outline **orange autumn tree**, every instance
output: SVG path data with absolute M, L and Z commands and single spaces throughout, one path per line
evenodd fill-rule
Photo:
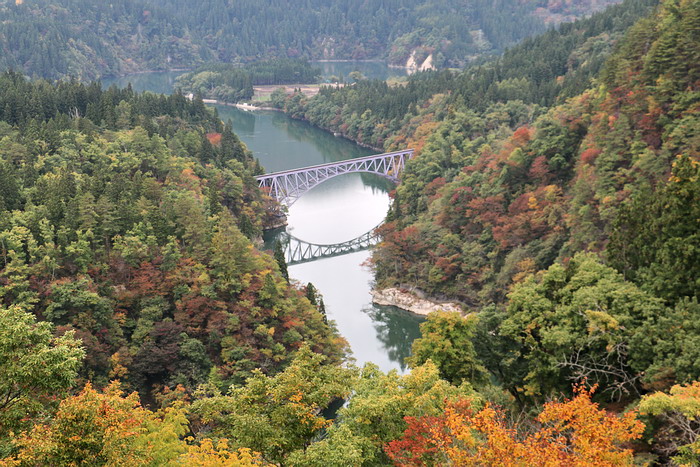
M 618 416 L 600 409 L 591 399 L 592 391 L 578 386 L 575 398 L 562 402 L 549 402 L 537 418 L 539 429 L 531 434 L 521 436 L 516 430 L 507 426 L 503 411 L 488 405 L 479 411 L 473 411 L 471 401 L 465 400 L 448 405 L 441 416 L 435 417 L 406 418 L 408 425 L 403 437 L 385 445 L 385 451 L 396 465 L 416 466 L 441 464 L 470 466 L 475 465 L 528 466 L 534 465 L 549 466 L 610 466 L 631 465 L 633 461 L 633 452 L 620 446 L 640 437 L 644 427 L 633 412 Z

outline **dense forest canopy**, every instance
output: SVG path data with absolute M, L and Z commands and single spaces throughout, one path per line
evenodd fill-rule
M 589 14 L 610 4 L 613 0 L 580 0 L 566 3 L 542 0 L 536 2 L 467 0 L 457 2 L 442 0 L 374 0 L 370 1 L 324 0 L 289 1 L 283 0 L 208 0 L 197 2 L 189 0 L 115 0 L 107 3 L 88 0 L 26 0 L 21 2 L 5 1 L 0 6 L 0 69 L 12 68 L 30 75 L 52 79 L 71 76 L 87 79 L 154 69 L 191 68 L 208 61 L 236 62 L 275 58 L 338 59 L 385 59 L 403 66 L 412 53 L 420 63 L 432 54 L 435 66 L 461 66 L 482 54 L 500 51 L 525 37 L 544 31 L 549 24 Z
M 344 352 L 344 343 L 300 290 L 290 287 L 272 257 L 256 250 L 250 241 L 260 235 L 269 200 L 262 196 L 252 175 L 261 169 L 233 131 L 199 101 L 191 101 L 179 94 L 168 96 L 135 93 L 131 89 L 101 88 L 99 84 L 29 82 L 15 72 L 0 75 L 0 308 L 32 313 L 55 326 L 57 334 L 80 338 L 85 354 L 77 376 L 100 386 L 117 377 L 125 389 L 136 390 L 151 404 L 167 396 L 189 397 L 199 384 L 212 380 L 221 390 L 250 376 L 253 370 L 274 373 L 281 370 L 303 344 L 337 362 Z
M 431 296 L 461 301 L 465 313 L 433 311 L 422 325 L 409 360 L 410 374 L 384 373 L 371 363 L 359 369 L 346 361 L 346 344 L 327 320 L 314 286 L 291 283 L 282 257 L 258 251 L 254 245 L 276 204 L 257 188 L 253 175 L 262 170 L 229 126 L 198 97 L 164 96 L 78 82 L 29 81 L 18 71 L 0 74 L 0 465 L 341 465 L 695 465 L 700 463 L 700 139 L 700 0 L 628 0 L 601 13 L 545 33 L 462 72 L 419 73 L 399 87 L 365 80 L 348 87 L 324 87 L 316 97 L 278 95 L 275 102 L 290 114 L 380 148 L 414 146 L 419 154 L 406 166 L 371 261 L 379 285 L 418 289 Z M 224 27 L 221 18 L 204 12 L 202 28 Z M 324 417 L 324 409 L 344 399 L 334 421 Z M 356 8 L 340 12 L 352 17 L 369 3 L 342 3 Z M 201 47 L 209 48 L 220 38 L 204 37 Z M 197 34 L 186 18 L 177 24 Z M 216 4 L 244 8 L 246 2 Z
M 298 95 L 281 104 L 292 116 L 305 119 L 314 124 L 373 147 L 390 149 L 404 147 L 408 141 L 421 147 L 424 141 L 410 141 L 421 125 L 420 136 L 412 139 L 425 138 L 432 133 L 428 125 L 443 119 L 449 109 L 467 109 L 495 120 L 488 125 L 499 125 L 498 119 L 505 119 L 503 123 L 514 129 L 520 124 L 531 121 L 544 108 L 580 93 L 587 89 L 611 53 L 614 41 L 654 6 L 656 0 L 634 0 L 612 7 L 587 19 L 563 25 L 559 28 L 530 39 L 508 50 L 499 58 L 476 64 L 459 73 L 446 70 L 435 72 L 415 73 L 404 86 L 390 86 L 382 81 L 362 81 L 351 87 L 337 88 L 330 86 L 322 88 L 319 97 L 307 100 Z
M 188 66 L 199 61 L 215 58 L 210 50 L 202 46 L 189 34 L 186 23 L 157 5 L 148 5 L 139 0 L 118 0 L 107 3 L 88 0 L 70 0 L 58 2 L 51 0 L 35 0 L 23 2 L 4 2 L 0 7 L 0 47 L 2 51 L 0 62 L 2 69 L 12 68 L 28 75 L 52 79 L 71 76 L 84 79 L 169 66 L 177 67 Z

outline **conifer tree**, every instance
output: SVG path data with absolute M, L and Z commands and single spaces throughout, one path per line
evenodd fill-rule
M 289 276 L 285 257 L 283 249 L 280 241 L 279 240 L 275 242 L 274 251 L 274 257 L 277 262 L 278 266 L 279 266 L 280 272 L 287 282 L 289 284 Z

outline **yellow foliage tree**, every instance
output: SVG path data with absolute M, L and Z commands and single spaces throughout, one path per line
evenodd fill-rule
M 272 466 L 261 459 L 261 455 L 246 448 L 241 448 L 237 450 L 230 450 L 227 439 L 220 439 L 216 445 L 209 439 L 204 439 L 197 445 L 193 445 L 189 446 L 187 452 L 181 455 L 179 459 L 180 464 L 195 467 L 240 467 L 263 466 Z
M 677 385 L 672 387 L 669 394 L 660 392 L 645 396 L 641 401 L 639 409 L 642 414 L 658 418 L 662 421 L 662 426 L 655 435 L 656 441 L 655 446 L 662 455 L 673 456 L 673 460 L 680 465 L 700 465 L 700 382 L 696 381 L 688 385 Z
M 114 382 L 101 393 L 96 391 L 89 382 L 79 394 L 62 401 L 55 417 L 45 424 L 38 424 L 29 433 L 23 433 L 13 441 L 19 451 L 14 458 L 6 460 L 6 465 L 79 465 L 142 466 L 146 465 L 161 466 L 169 463 L 185 451 L 186 445 L 180 438 L 186 433 L 187 422 L 184 410 L 171 408 L 157 414 L 141 407 L 137 394 L 123 396 L 119 383 Z

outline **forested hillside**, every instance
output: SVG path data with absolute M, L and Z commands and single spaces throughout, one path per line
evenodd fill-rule
M 649 12 L 656 0 L 631 0 L 610 8 L 585 20 L 563 25 L 558 29 L 527 40 L 507 51 L 500 58 L 470 67 L 460 74 L 449 71 L 418 73 L 410 77 L 406 85 L 390 86 L 382 81 L 362 81 L 351 87 L 338 88 L 324 87 L 315 99 L 306 99 L 301 95 L 292 96 L 283 105 L 284 110 L 295 117 L 305 119 L 316 125 L 376 148 L 401 148 L 409 144 L 420 149 L 428 136 L 432 134 L 438 121 L 444 120 L 450 111 L 466 111 L 487 119 L 489 134 L 502 127 L 514 130 L 520 124 L 531 121 L 547 107 L 586 90 L 608 57 L 616 40 L 639 19 Z
M 547 2 L 532 3 L 507 0 L 495 3 L 487 1 L 408 0 L 340 1 L 306 0 L 300 3 L 276 0 L 252 1 L 236 1 L 206 0 L 195 10 L 189 24 L 193 31 L 200 31 L 211 46 L 220 53 L 223 60 L 228 61 L 244 56 L 306 56 L 312 58 L 345 58 L 360 59 L 388 57 L 391 63 L 405 64 L 412 51 L 417 49 L 419 62 L 434 52 L 437 66 L 464 64 L 467 59 L 488 51 L 497 51 L 527 36 L 544 30 L 544 21 L 532 13 L 540 6 L 539 13 L 550 11 Z M 594 3 L 582 1 L 558 8 L 575 15 L 588 14 L 612 2 Z M 165 4 L 172 5 L 178 10 L 192 9 L 188 0 L 167 0 Z
M 210 48 L 198 45 L 197 39 L 192 37 L 183 21 L 157 4 L 148 4 L 141 0 L 117 0 L 107 3 L 88 0 L 30 0 L 22 2 L 6 1 L 0 5 L 0 66 L 2 70 L 13 69 L 31 76 L 52 79 L 70 76 L 88 80 L 101 76 L 121 74 L 151 69 L 190 67 L 194 64 L 215 58 Z
M 547 267 L 558 257 L 586 248 L 591 239 L 571 245 L 566 223 L 577 217 L 561 204 L 571 203 L 576 153 L 583 152 L 581 145 L 590 123 L 580 102 L 591 105 L 593 90 L 582 95 L 600 73 L 604 63 L 614 64 L 621 53 L 609 60 L 614 41 L 650 10 L 653 1 L 629 0 L 599 14 L 526 41 L 498 59 L 456 74 L 448 71 L 416 74 L 403 86 L 390 87 L 379 81 L 364 81 L 345 88 L 325 87 L 315 98 L 307 99 L 299 94 L 289 97 L 284 104 L 286 112 L 380 149 L 415 147 L 421 156 L 410 163 L 395 196 L 394 206 L 383 229 L 385 241 L 374 256 L 379 285 L 415 285 L 433 295 L 460 299 L 470 307 L 504 300 L 510 283 L 527 263 L 531 272 Z M 547 213 L 532 217 L 531 208 L 530 196 L 538 202 L 537 207 Z M 581 236 L 587 231 L 577 228 L 575 234 Z M 569 96 L 578 96 L 564 104 Z
M 392 63 L 404 65 L 413 52 L 420 63 L 432 54 L 435 66 L 460 66 L 483 54 L 497 52 L 527 36 L 543 31 L 548 23 L 592 13 L 615 1 L 611 0 L 579 0 L 572 2 L 539 2 L 464 0 L 455 3 L 442 0 L 424 0 L 320 1 L 290 2 L 283 0 L 254 1 L 210 0 L 195 2 L 188 0 L 169 0 L 161 2 L 146 0 L 117 0 L 107 3 L 84 0 L 26 0 L 3 2 L 0 6 L 0 69 L 12 68 L 32 76 L 51 78 L 74 76 L 84 79 L 154 69 L 191 68 L 205 61 L 242 62 L 271 58 L 387 59 Z
M 625 226 L 631 220 L 628 211 L 637 203 L 648 205 L 671 188 L 663 185 L 675 166 L 681 180 L 693 180 L 691 159 L 697 154 L 696 140 L 691 136 L 697 118 L 694 105 L 695 57 L 699 46 L 694 40 L 693 6 L 686 6 L 687 15 L 670 25 L 668 8 L 663 22 L 655 26 L 650 18 L 637 23 L 607 62 L 594 87 L 543 113 L 531 122 L 526 121 L 532 109 L 524 100 L 505 100 L 501 123 L 516 123 L 514 132 L 500 135 L 489 128 L 490 123 L 471 110 L 476 107 L 447 107 L 452 113 L 427 138 L 420 158 L 411 167 L 397 193 L 396 230 L 388 226 L 387 247 L 376 256 L 379 280 L 407 280 L 419 284 L 434 293 L 455 296 L 473 305 L 502 300 L 511 283 L 522 274 L 546 268 L 556 260 L 570 257 L 578 251 L 605 251 L 612 264 L 633 279 L 629 260 L 645 256 L 622 249 L 636 230 Z M 652 291 L 672 304 L 685 296 L 695 296 L 698 290 L 688 286 L 681 292 L 660 294 L 661 287 Z M 688 276 L 666 277 L 667 287 L 677 287 L 692 280 Z M 679 261 L 686 253 L 665 253 L 668 261 Z M 402 234 L 415 235 L 415 243 L 401 238 Z M 678 232 L 692 232 L 695 225 L 687 225 Z M 678 265 L 669 268 L 678 272 L 686 267 Z M 430 259 L 419 251 L 431 251 Z M 394 234 L 398 244 L 390 245 Z
M 254 369 L 271 375 L 283 369 L 303 344 L 337 362 L 344 354 L 344 343 L 302 293 L 288 285 L 273 258 L 256 250 L 250 241 L 259 235 L 267 207 L 252 174 L 260 169 L 245 147 L 213 111 L 178 94 L 168 97 L 134 93 L 129 89 L 101 89 L 99 84 L 28 82 L 18 74 L 5 73 L 0 78 L 0 308 L 5 313 L 30 313 L 55 327 L 55 333 L 80 339 L 86 357 L 77 369 L 79 378 L 100 388 L 116 377 L 125 389 L 138 390 L 146 402 L 158 405 L 169 397 L 189 398 L 200 384 L 210 381 L 222 389 L 245 380 Z M 1 422 L 5 428 L 20 427 L 33 417 L 29 414 Z

